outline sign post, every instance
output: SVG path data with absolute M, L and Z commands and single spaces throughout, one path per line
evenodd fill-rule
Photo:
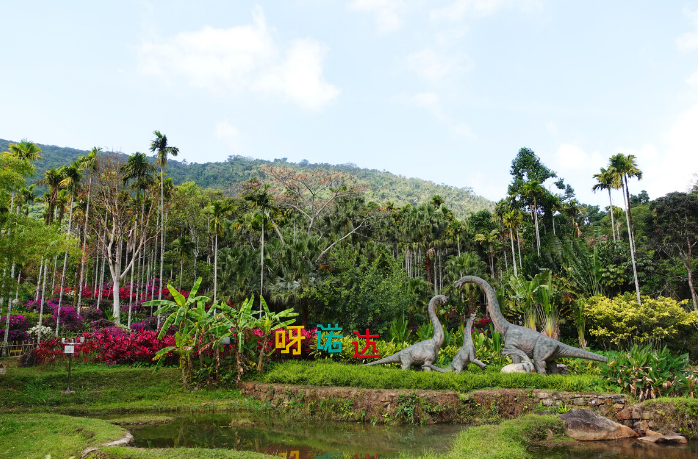
M 62 392 L 68 395 L 75 392 L 70 388 L 71 376 L 72 356 L 75 351 L 75 346 L 84 343 L 84 337 L 80 337 L 79 340 L 67 340 L 63 337 L 61 341 L 64 346 L 64 353 L 68 355 L 69 360 L 68 375 L 68 382 L 66 390 Z

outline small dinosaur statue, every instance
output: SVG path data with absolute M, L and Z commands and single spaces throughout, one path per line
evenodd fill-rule
M 521 363 L 522 358 L 529 362 L 533 358 L 533 365 L 537 373 L 546 374 L 546 369 L 553 374 L 559 372 L 555 359 L 563 357 L 581 358 L 604 362 L 608 361 L 606 357 L 567 345 L 531 329 L 508 322 L 502 314 L 493 288 L 484 279 L 474 276 L 464 276 L 456 282 L 455 286 L 460 289 L 465 283 L 474 283 L 478 285 L 485 291 L 488 303 L 487 307 L 496 329 L 503 335 L 504 343 L 502 354 L 511 356 L 514 363 Z
M 450 365 L 446 368 L 441 368 L 431 364 L 424 364 L 428 367 L 433 370 L 443 373 L 454 370 L 457 375 L 463 370 L 467 368 L 468 363 L 475 364 L 484 370 L 487 366 L 476 358 L 474 345 L 472 339 L 472 326 L 476 316 L 475 314 L 471 314 L 466 326 L 464 334 L 464 343 L 454 358 Z
M 392 363 L 401 363 L 403 371 L 414 365 L 421 365 L 425 371 L 430 371 L 429 365 L 437 360 L 438 354 L 444 340 L 444 334 L 443 329 L 436 315 L 435 308 L 437 301 L 442 305 L 446 303 L 447 297 L 440 295 L 436 295 L 430 301 L 428 307 L 428 314 L 433 326 L 434 332 L 434 337 L 412 345 L 390 356 L 367 363 L 366 365 L 372 365 Z

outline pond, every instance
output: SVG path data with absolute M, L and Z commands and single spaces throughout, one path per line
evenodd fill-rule
M 324 457 L 333 459 L 343 457 L 376 457 L 385 458 L 396 457 L 402 452 L 419 453 L 429 449 L 439 452 L 449 450 L 455 437 L 466 426 L 441 424 L 429 426 L 409 425 L 398 426 L 374 425 L 367 423 L 331 422 L 310 422 L 288 421 L 250 414 L 228 413 L 180 417 L 170 424 L 125 426 L 134 436 L 135 446 L 143 448 L 184 447 L 228 448 L 263 452 L 293 459 Z
M 417 454 L 429 449 L 437 453 L 449 450 L 457 434 L 468 426 L 440 424 L 429 426 L 408 425 L 392 426 L 342 422 L 308 422 L 290 421 L 246 413 L 218 413 L 203 415 L 192 415 L 181 417 L 168 424 L 126 426 L 134 437 L 135 446 L 142 448 L 191 447 L 224 448 L 262 452 L 291 459 L 387 458 L 396 457 L 401 453 Z M 662 445 L 646 444 L 633 440 L 606 442 L 583 442 L 556 447 L 535 446 L 530 449 L 535 459 L 624 459 L 628 458 L 665 459 L 685 459 L 698 457 L 698 442 L 693 441 L 686 445 Z

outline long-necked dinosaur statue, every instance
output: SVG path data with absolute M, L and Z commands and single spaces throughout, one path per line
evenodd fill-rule
M 433 326 L 434 332 L 433 338 L 414 344 L 390 356 L 367 363 L 366 365 L 371 365 L 393 363 L 401 363 L 403 371 L 414 365 L 421 365 L 425 371 L 431 371 L 429 365 L 437 360 L 438 354 L 444 340 L 444 333 L 441 324 L 436 315 L 435 308 L 437 302 L 442 305 L 446 303 L 447 297 L 440 295 L 436 295 L 430 301 L 428 307 L 428 314 Z
M 604 362 L 608 361 L 606 357 L 567 345 L 531 329 L 508 322 L 502 314 L 493 288 L 484 280 L 475 276 L 464 276 L 456 282 L 455 286 L 460 289 L 465 283 L 473 283 L 478 285 L 485 291 L 487 299 L 487 306 L 492 320 L 497 330 L 503 335 L 504 343 L 502 354 L 511 356 L 514 363 L 520 363 L 522 358 L 526 356 L 533 360 L 535 371 L 541 374 L 546 374 L 546 369 L 553 374 L 559 372 L 555 359 L 564 357 L 581 358 Z
M 450 365 L 446 368 L 441 368 L 431 364 L 424 364 L 433 370 L 444 373 L 444 372 L 453 371 L 457 374 L 467 368 L 468 363 L 475 364 L 484 370 L 487 366 L 476 358 L 475 349 L 472 339 L 472 326 L 476 316 L 475 314 L 471 314 L 464 331 L 464 343 L 454 358 Z

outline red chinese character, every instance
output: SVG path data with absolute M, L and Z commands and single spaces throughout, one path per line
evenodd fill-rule
M 369 329 L 366 329 L 366 334 L 362 335 L 357 331 L 352 331 L 361 339 L 366 339 L 366 345 L 359 354 L 358 347 L 358 341 L 351 341 L 355 349 L 354 358 L 379 358 L 380 356 L 377 349 L 375 341 L 371 340 L 371 338 L 379 338 L 379 335 L 373 335 L 369 334 Z M 373 354 L 366 355 L 366 353 L 370 346 L 372 350 Z

